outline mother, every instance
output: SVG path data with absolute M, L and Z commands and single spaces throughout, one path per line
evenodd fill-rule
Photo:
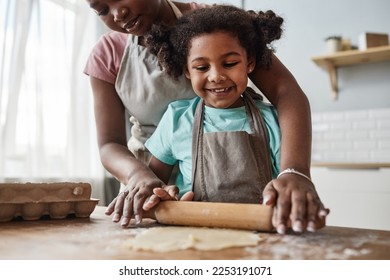
M 193 97 L 194 95 L 189 82 L 183 77 L 178 80 L 174 80 L 161 71 L 156 57 L 148 52 L 144 45 L 143 37 L 150 29 L 152 25 L 162 23 L 172 26 L 181 15 L 195 9 L 204 8 L 204 4 L 172 2 L 168 0 L 86 0 L 107 27 L 114 31 L 103 36 L 93 50 L 85 68 L 85 73 L 89 75 L 94 97 L 94 104 L 100 156 L 103 166 L 122 183 L 125 191 L 111 202 L 106 211 L 108 215 L 114 213 L 113 221 L 127 227 L 133 214 L 138 222 L 142 220 L 142 211 L 144 203 L 153 194 L 153 189 L 165 186 L 146 165 L 147 153 L 143 147 L 143 143 L 153 132 L 168 104 L 175 99 Z M 271 65 L 268 69 L 258 68 L 253 71 L 250 77 L 252 81 L 278 110 L 280 126 L 282 134 L 281 169 L 293 168 L 310 177 L 311 137 L 310 107 L 307 98 L 288 69 L 273 55 Z M 285 173 L 280 177 L 272 181 L 266 186 L 263 195 L 266 204 L 275 206 L 273 224 L 280 234 L 285 232 L 290 217 L 294 231 L 315 230 L 315 220 L 318 215 L 324 216 L 326 212 L 311 181 L 297 173 Z M 132 137 L 127 144 L 125 111 L 133 117 Z

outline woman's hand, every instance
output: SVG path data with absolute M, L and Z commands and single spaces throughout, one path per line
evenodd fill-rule
M 325 219 L 329 212 L 329 209 L 325 208 L 318 195 L 312 182 L 303 177 L 296 174 L 285 174 L 277 179 L 270 181 L 265 188 L 263 192 L 263 204 L 271 206 L 274 208 L 272 223 L 279 234 L 284 234 L 289 226 L 290 225 L 295 232 L 304 232 L 305 230 L 313 232 L 321 227 L 321 220 Z
M 138 170 L 133 173 L 123 191 L 119 193 L 117 197 L 109 204 L 105 213 L 107 215 L 114 213 L 112 220 L 115 222 L 120 222 L 122 226 L 128 226 L 133 215 L 137 224 L 142 221 L 142 209 L 146 200 L 153 195 L 153 189 L 157 188 L 161 188 L 165 186 L 163 182 L 155 176 L 153 172 L 147 168 L 142 169 L 144 170 Z

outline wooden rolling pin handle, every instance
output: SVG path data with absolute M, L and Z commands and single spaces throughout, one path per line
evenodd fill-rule
M 149 211 L 144 212 L 143 217 L 155 219 L 159 224 L 185 226 L 198 226 L 237 229 L 261 231 L 276 231 L 272 224 L 272 215 L 273 211 L 272 207 L 259 204 L 220 203 L 210 202 L 178 201 L 162 201 L 155 207 Z M 317 219 L 315 228 L 319 229 L 325 226 L 325 217 Z M 292 227 L 290 221 L 288 227 Z
M 211 202 L 177 201 L 164 201 L 159 203 L 156 207 L 144 213 L 143 217 L 155 219 L 159 223 L 169 225 L 196 226 L 212 227 L 238 229 L 262 231 L 274 231 L 272 224 L 272 207 L 256 204 L 219 203 Z

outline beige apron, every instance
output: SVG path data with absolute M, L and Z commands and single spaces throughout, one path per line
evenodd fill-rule
M 186 98 L 192 98 L 196 96 L 192 89 L 191 84 L 183 75 L 176 80 L 163 71 L 159 65 L 157 57 L 152 54 L 143 46 L 139 45 L 139 37 L 129 34 L 128 39 L 116 81 L 115 88 L 126 110 L 130 116 L 130 121 L 132 124 L 130 136 L 128 143 L 129 150 L 141 161 L 148 163 L 150 155 L 144 146 L 144 144 L 154 131 L 167 107 L 173 101 Z M 177 7 L 170 1 L 168 1 L 177 18 L 181 17 L 181 13 Z
M 252 133 L 250 135 L 245 131 L 210 132 L 204 134 L 203 130 L 204 110 L 204 103 L 202 99 L 198 104 L 194 116 L 192 151 L 192 184 L 195 195 L 194 200 L 199 201 L 224 202 L 249 203 L 260 203 L 262 200 L 262 192 L 265 186 L 272 178 L 272 170 L 268 137 L 267 130 L 261 114 L 255 104 L 252 98 L 256 95 L 248 89 L 243 95 L 247 116 Z

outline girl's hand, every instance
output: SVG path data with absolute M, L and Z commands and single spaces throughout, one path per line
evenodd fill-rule
M 329 209 L 325 208 L 318 195 L 312 182 L 303 177 L 296 174 L 285 174 L 277 179 L 270 181 L 265 188 L 263 192 L 263 204 L 271 206 L 274 208 L 272 223 L 279 234 L 284 234 L 291 223 L 292 229 L 296 232 L 304 232 L 305 230 L 313 232 L 320 228 L 321 226 L 319 221 L 327 216 L 329 212 Z
M 147 211 L 151 209 L 157 205 L 160 201 L 173 200 L 178 200 L 178 195 L 179 189 L 174 185 L 169 185 L 171 186 L 166 186 L 162 188 L 155 188 L 153 191 L 153 195 L 147 200 L 143 206 L 143 211 Z M 192 192 L 187 192 L 181 197 L 180 201 L 192 201 L 193 199 L 194 193 Z

